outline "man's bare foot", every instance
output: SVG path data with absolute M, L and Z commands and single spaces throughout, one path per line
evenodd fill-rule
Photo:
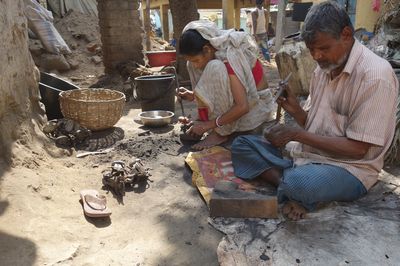
M 298 203 L 293 201 L 286 202 L 282 209 L 282 213 L 286 216 L 291 220 L 296 221 L 305 218 L 307 212 L 305 208 Z
M 212 131 L 209 135 L 205 137 L 205 138 L 191 147 L 196 150 L 201 150 L 205 149 L 210 148 L 223 143 L 228 140 L 228 136 L 222 136 L 217 133 L 214 131 Z

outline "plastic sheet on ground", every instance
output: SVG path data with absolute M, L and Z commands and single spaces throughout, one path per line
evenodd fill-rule
M 382 265 L 398 265 L 400 258 L 398 250 L 400 246 L 400 180 L 392 175 L 382 172 L 380 180 L 364 198 L 352 203 L 333 203 L 309 214 L 307 218 L 297 222 L 287 221 L 282 217 L 278 219 L 232 219 L 221 218 L 209 219 L 210 224 L 226 235 L 220 243 L 217 250 L 219 262 L 221 266 L 246 265 Z
M 221 180 L 228 180 L 238 184 L 238 189 L 249 192 L 255 192 L 260 189 L 261 184 L 257 182 L 248 182 L 239 178 L 234 175 L 231 157 L 231 151 L 219 146 L 217 146 L 197 152 L 190 152 L 185 160 L 193 172 L 192 177 L 193 185 L 197 187 L 208 206 L 216 183 Z

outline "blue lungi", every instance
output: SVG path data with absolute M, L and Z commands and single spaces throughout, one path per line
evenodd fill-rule
M 267 141 L 263 136 L 249 135 L 237 137 L 232 144 L 232 159 L 235 175 L 243 179 L 252 179 L 258 177 L 260 174 L 273 167 L 283 170 L 281 182 L 277 189 L 278 202 L 283 203 L 289 200 L 296 201 L 309 210 L 313 210 L 319 202 L 342 201 L 352 201 L 357 199 L 364 195 L 367 191 L 359 179 L 343 168 L 329 164 L 313 163 L 297 166 L 294 165 L 292 160 L 283 158 L 281 152 Z

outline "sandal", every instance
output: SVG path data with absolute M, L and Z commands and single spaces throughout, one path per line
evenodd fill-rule
M 99 195 L 98 191 L 90 189 L 86 189 L 88 190 L 83 190 L 80 192 L 80 196 L 82 201 L 83 206 L 84 214 L 89 217 L 107 217 L 111 215 L 111 211 L 106 205 L 106 197 L 103 195 Z

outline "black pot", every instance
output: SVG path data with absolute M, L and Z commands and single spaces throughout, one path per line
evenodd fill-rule
M 59 96 L 60 92 L 75 89 L 79 89 L 79 87 L 71 83 L 59 78 L 53 76 L 45 72 L 41 72 L 40 77 L 39 88 L 41 96 L 41 102 L 45 105 L 46 113 L 48 120 L 64 118 L 60 109 Z

